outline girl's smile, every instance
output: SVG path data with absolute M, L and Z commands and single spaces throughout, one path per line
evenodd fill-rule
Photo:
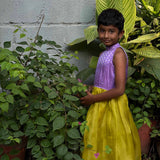
M 122 38 L 122 37 L 124 33 L 124 31 L 122 31 L 120 32 L 118 28 L 113 26 L 114 25 L 105 26 L 101 24 L 98 29 L 99 38 L 101 41 L 103 43 L 107 46 L 111 46 L 117 43 L 118 43 L 119 39 Z

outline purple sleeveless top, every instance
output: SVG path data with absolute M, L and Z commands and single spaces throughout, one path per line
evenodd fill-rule
M 113 88 L 115 88 L 115 73 L 114 69 L 113 60 L 114 54 L 116 49 L 120 47 L 121 48 L 122 48 L 125 53 L 127 58 L 126 73 L 126 78 L 127 80 L 128 68 L 128 58 L 126 53 L 122 47 L 121 47 L 119 43 L 116 44 L 110 47 L 106 47 L 108 48 L 103 52 L 102 53 L 99 58 L 98 61 L 95 75 L 94 86 L 97 87 L 104 89 L 109 90 Z

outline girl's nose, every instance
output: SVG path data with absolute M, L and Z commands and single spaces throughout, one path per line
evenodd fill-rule
M 108 38 L 108 32 L 105 32 L 104 35 L 105 38 Z

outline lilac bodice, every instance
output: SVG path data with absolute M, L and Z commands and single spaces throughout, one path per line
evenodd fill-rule
M 104 89 L 109 90 L 113 88 L 115 88 L 115 74 L 113 60 L 114 54 L 116 49 L 120 47 L 121 48 L 124 50 L 120 45 L 119 43 L 116 44 L 108 48 L 103 52 L 102 53 L 100 56 L 98 61 L 95 75 L 94 86 L 97 87 Z M 126 78 L 127 80 L 128 66 L 128 58 L 126 52 L 124 51 L 126 55 L 127 59 L 126 72 Z

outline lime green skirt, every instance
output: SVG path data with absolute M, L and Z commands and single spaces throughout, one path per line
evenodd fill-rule
M 88 111 L 87 115 L 87 119 L 86 119 L 89 130 L 85 130 L 84 137 L 84 150 L 82 156 L 83 160 L 95 160 L 93 159 L 102 160 L 141 160 L 141 152 L 140 141 L 138 133 L 138 131 L 133 120 L 132 115 L 128 106 L 128 101 L 127 97 L 124 93 L 123 95 L 117 98 L 107 101 L 98 102 L 94 104 L 91 105 Z M 98 94 L 106 91 L 106 90 L 95 87 L 94 86 L 92 94 Z

